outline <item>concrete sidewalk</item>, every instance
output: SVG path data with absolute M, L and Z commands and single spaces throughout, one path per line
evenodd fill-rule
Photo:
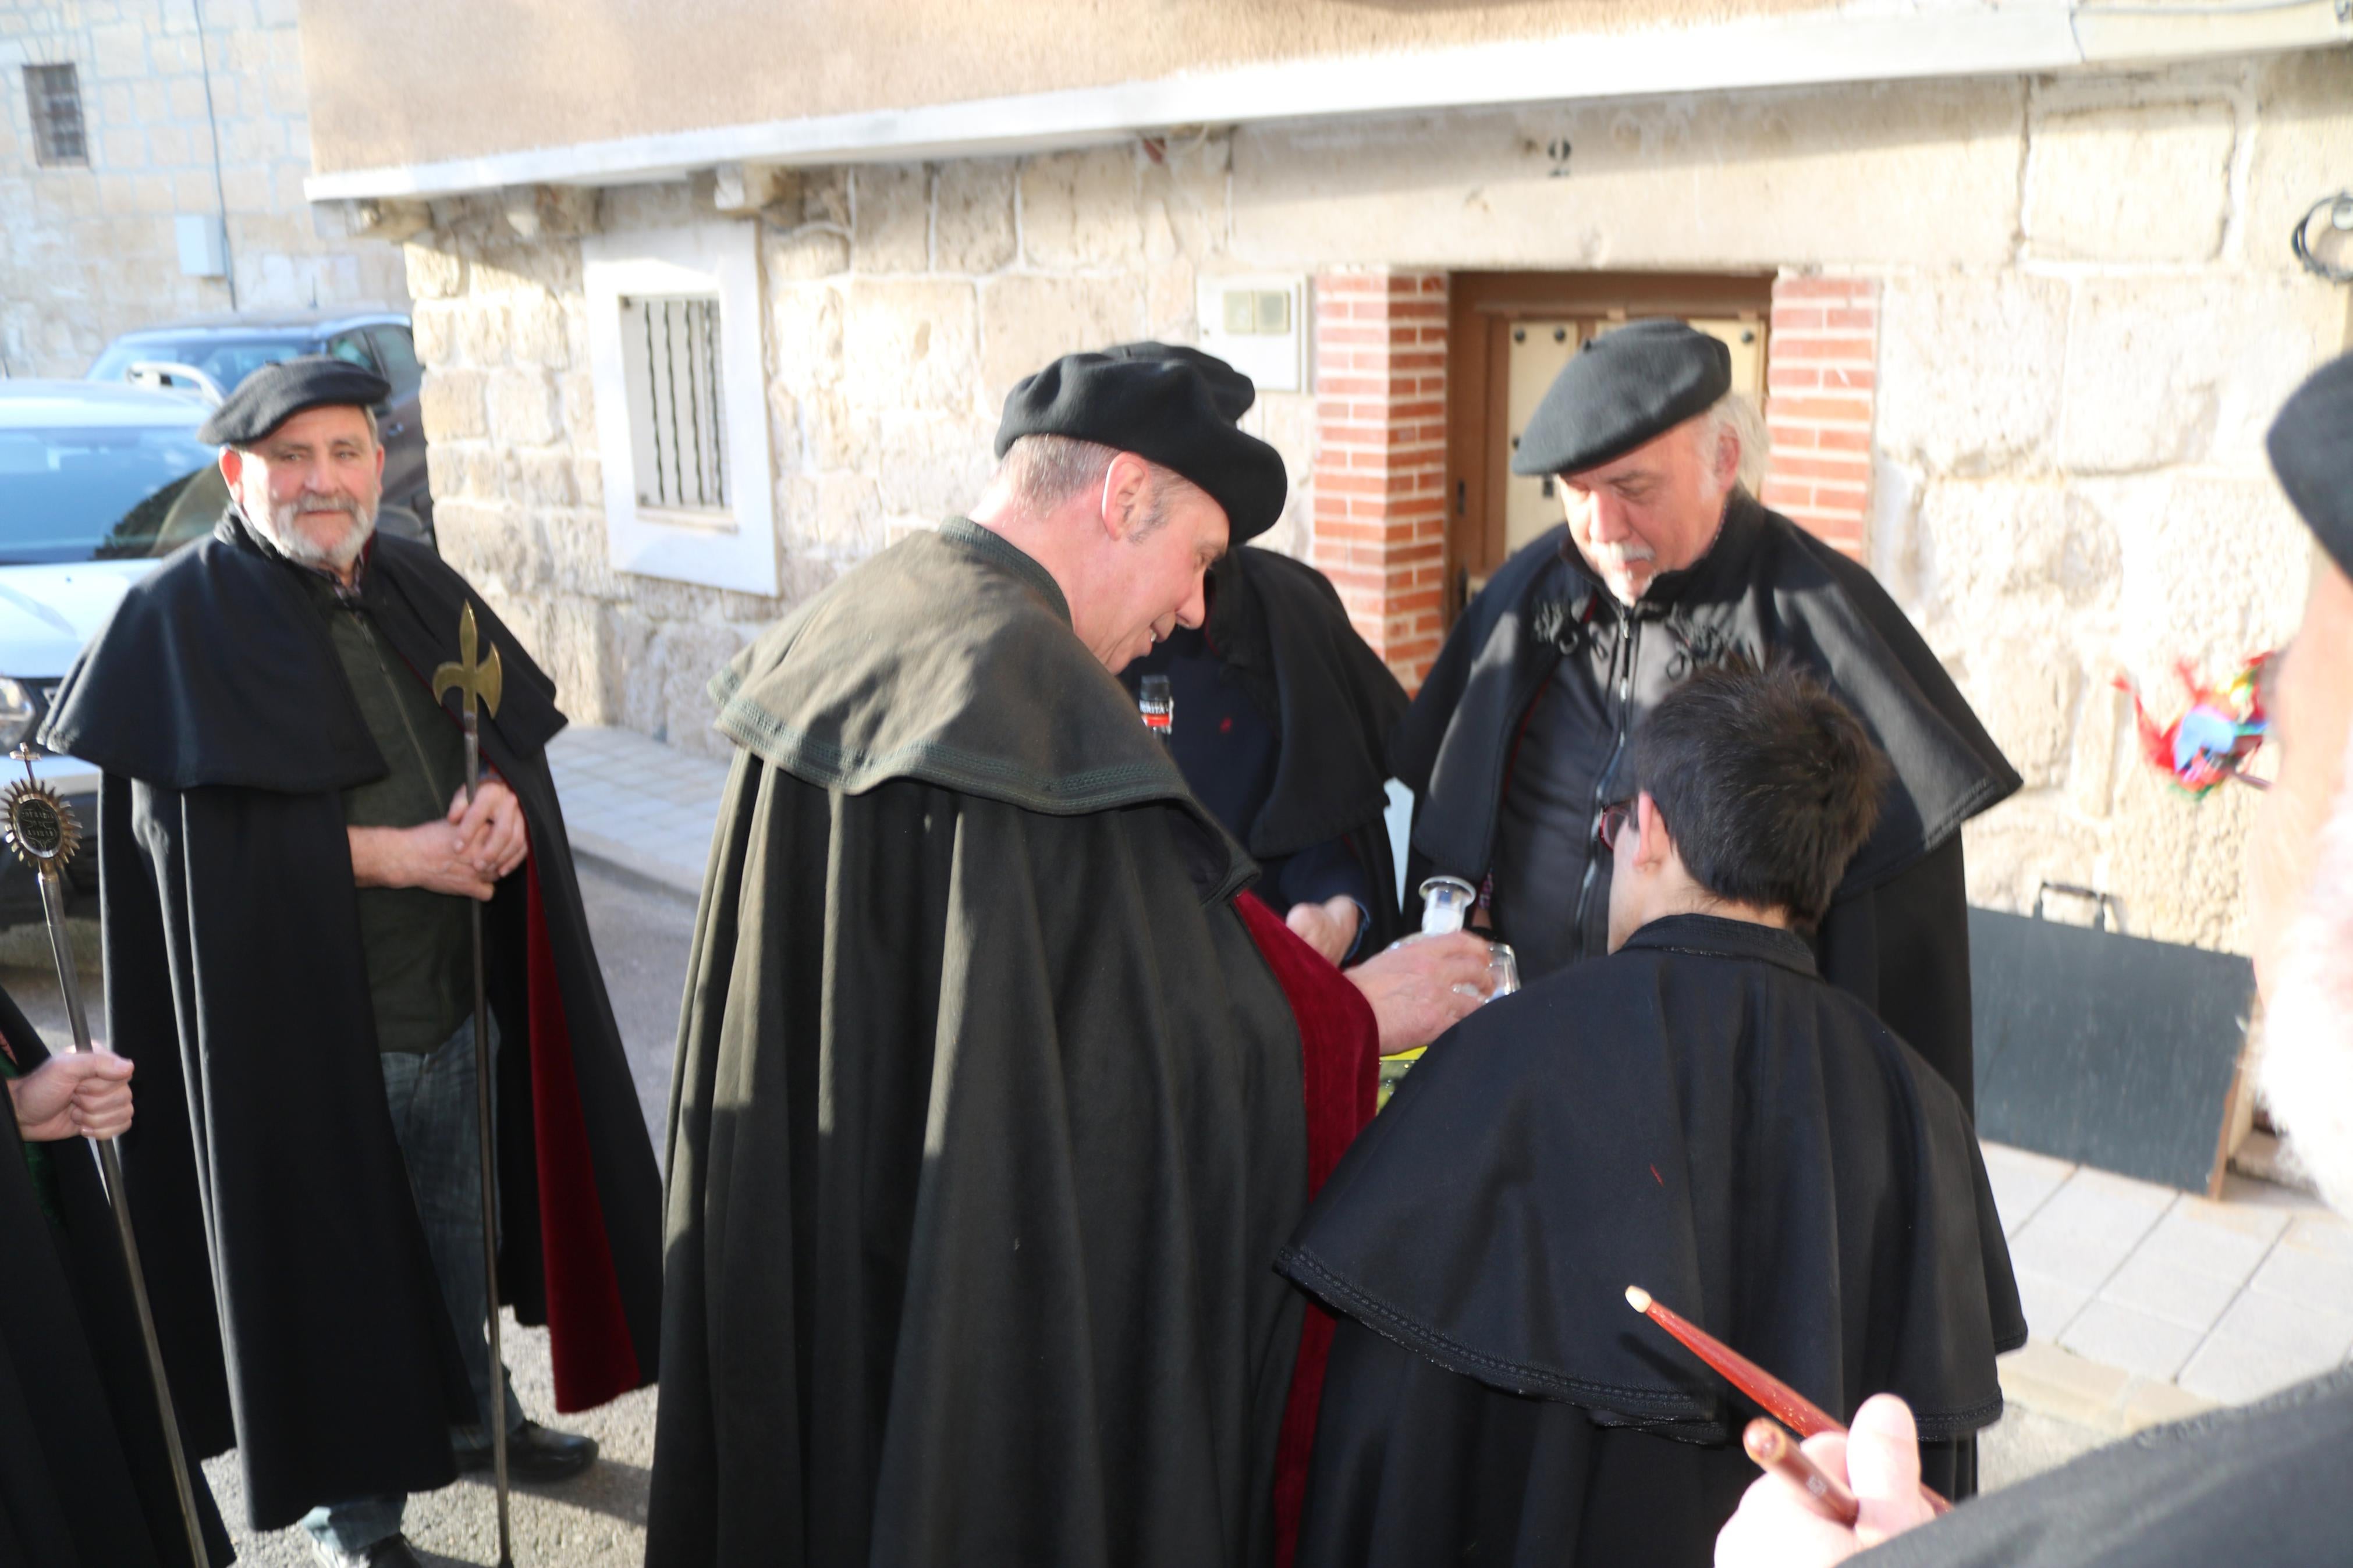
M 574 725 L 558 733 L 547 751 L 575 854 L 699 898 L 712 835 L 729 769 L 725 763 L 692 756 L 628 730 Z
M 2004 1386 L 2021 1414 L 2065 1426 L 2075 1447 L 2220 1404 L 2242 1404 L 2353 1357 L 2353 1227 L 2303 1194 L 2233 1174 L 2220 1203 L 1990 1142 L 1984 1151 L 2035 1341 L 2003 1362 Z M 549 748 L 576 851 L 593 859 L 697 895 L 727 768 L 626 731 L 573 727 Z

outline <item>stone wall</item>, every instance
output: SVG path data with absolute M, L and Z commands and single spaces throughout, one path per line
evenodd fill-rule
M 400 256 L 387 244 L 348 237 L 339 210 L 311 208 L 301 192 L 311 157 L 296 0 L 204 0 L 202 50 L 192 0 L 0 0 L 0 374 L 76 376 L 116 333 L 163 320 L 231 308 L 227 281 L 181 274 L 174 217 L 225 213 L 237 306 L 246 309 L 406 300 Z M 69 63 L 77 66 L 89 153 L 87 169 L 37 163 L 22 67 Z M 216 122 L 221 156 L 217 188 L 214 167 Z
M 441 205 L 410 250 L 446 545 L 533 637 L 575 714 L 715 751 L 701 682 L 759 626 L 907 529 L 928 526 L 977 494 L 1003 391 L 1054 353 L 1145 334 L 1192 338 L 1195 278 L 1220 268 L 1442 279 L 1452 269 L 1772 268 L 1857 306 L 1876 299 L 1876 339 L 1839 360 L 1843 383 L 1874 400 L 1848 425 L 1868 444 L 1869 561 L 1922 627 L 2029 781 L 2025 794 L 1969 829 L 1972 895 L 2021 908 L 2042 878 L 2109 889 L 2137 932 L 2232 948 L 2244 942 L 2236 873 L 2245 791 L 2188 804 L 2139 764 L 2116 673 L 2139 677 L 2169 717 L 2175 658 L 2218 671 L 2289 628 L 2305 583 L 2306 548 L 2261 459 L 2263 426 L 2297 378 L 2347 342 L 2348 293 L 2297 270 L 2284 237 L 2310 203 L 2353 182 L 2353 52 L 2339 50 L 2145 73 L 1778 91 L 1272 127 L 1046 157 L 808 172 L 790 178 L 759 213 L 784 597 L 773 602 L 615 575 L 605 566 L 574 239 L 509 217 L 513 196 Z M 1366 574 L 1360 621 L 1408 650 L 1425 584 L 1406 536 L 1316 538 L 1348 509 L 1314 488 L 1357 458 L 1317 450 L 1315 399 L 1275 394 L 1250 418 L 1290 459 L 1294 499 L 1271 544 Z M 611 191 L 576 219 L 612 228 L 709 215 L 710 187 L 682 184 Z M 1852 494 L 1845 470 L 1808 479 Z
M 1146 337 L 1191 338 L 1196 268 L 1223 249 L 1227 143 L 1205 138 L 1185 146 L 1135 144 L 1052 157 L 818 171 L 786 180 L 758 213 L 776 502 L 785 593 L 776 600 L 616 574 L 608 567 L 581 291 L 579 227 L 611 233 L 708 219 L 714 212 L 710 181 L 620 188 L 574 203 L 522 202 L 533 240 L 518 233 L 512 195 L 434 204 L 430 229 L 406 247 L 418 347 L 430 370 L 425 388 L 438 525 L 446 552 L 473 574 L 555 672 L 575 721 L 623 724 L 691 751 L 723 755 L 702 687 L 759 627 L 894 538 L 936 522 L 976 501 L 993 466 L 991 446 L 1003 399 L 1014 382 L 1062 352 Z M 1290 458 L 1294 494 L 1269 542 L 1303 548 L 1313 397 L 1270 393 L 1245 419 Z

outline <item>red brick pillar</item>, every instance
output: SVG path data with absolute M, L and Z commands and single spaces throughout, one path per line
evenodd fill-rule
M 1441 646 L 1445 557 L 1445 350 L 1448 284 L 1444 274 L 1372 269 L 1323 274 L 1315 281 L 1315 352 L 1318 429 L 1313 483 L 1313 560 L 1338 587 L 1356 626 L 1410 689 L 1419 686 Z
M 1782 274 L 1774 284 L 1766 412 L 1773 455 L 1762 500 L 1859 562 L 1867 561 L 1872 448 L 1878 341 L 1877 282 L 1871 279 Z

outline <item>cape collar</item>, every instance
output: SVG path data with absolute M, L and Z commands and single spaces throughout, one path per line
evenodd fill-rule
M 1794 931 L 1744 921 L 1704 914 L 1685 913 L 1662 917 L 1644 925 L 1627 940 L 1620 951 L 1649 950 L 1770 963 L 1810 977 L 1819 976 L 1814 956 L 1805 939 Z
M 940 537 L 1013 574 L 1037 590 L 1066 626 L 1073 624 L 1069 604 L 1059 584 L 1040 563 L 1000 534 L 959 516 L 945 520 L 937 530 Z
M 372 530 L 363 545 L 351 584 L 347 587 L 332 571 L 316 564 L 293 559 L 246 516 L 237 500 L 230 500 L 215 531 L 227 542 L 256 552 L 272 562 L 322 581 L 341 601 L 355 602 L 363 596 L 379 536 Z

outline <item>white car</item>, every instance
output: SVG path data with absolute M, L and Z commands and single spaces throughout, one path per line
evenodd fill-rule
M 212 402 L 195 392 L 91 382 L 0 379 L 0 760 L 37 731 L 65 672 L 132 586 L 174 550 L 210 532 L 227 500 L 214 447 L 195 437 Z M 32 763 L 34 774 L 65 795 L 83 826 L 86 847 L 73 868 L 72 881 L 84 890 L 95 888 L 96 769 L 76 758 L 49 755 Z M 0 924 L 39 916 L 37 888 L 11 855 L 0 869 Z M 415 538 L 424 531 L 414 513 L 386 504 L 380 511 L 379 527 Z M 0 761 L 6 780 L 23 777 L 23 763 Z

